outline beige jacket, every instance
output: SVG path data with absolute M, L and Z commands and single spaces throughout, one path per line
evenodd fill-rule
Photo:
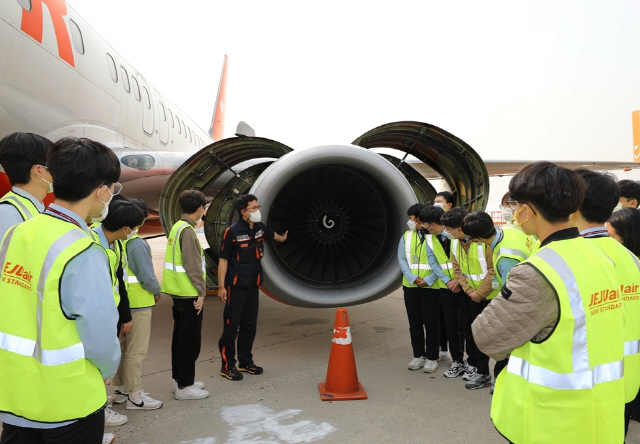
M 472 331 L 476 344 L 481 351 L 497 361 L 504 359 L 515 349 L 530 341 L 540 342 L 549 336 L 559 319 L 559 301 L 556 292 L 543 276 L 534 267 L 524 262 L 512 268 L 510 272 L 508 281 L 503 287 L 500 294 L 494 298 L 472 324 Z
M 488 246 L 485 250 L 485 258 L 488 270 L 487 275 L 483 280 L 477 290 L 476 290 L 469 285 L 460 268 L 460 267 L 453 254 L 451 256 L 454 273 L 457 280 L 466 294 L 470 295 L 473 291 L 477 291 L 477 294 L 484 299 L 491 293 L 492 289 L 491 281 L 495 274 L 492 257 L 493 253 L 491 249 Z M 473 245 L 473 248 L 477 248 L 476 243 L 469 242 L 465 244 L 461 240 L 460 243 L 467 253 L 470 245 Z

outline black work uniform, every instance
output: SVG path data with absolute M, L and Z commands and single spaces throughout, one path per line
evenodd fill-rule
M 247 221 L 240 218 L 224 232 L 220 257 L 228 260 L 228 266 L 224 281 L 224 285 L 227 291 L 227 299 L 223 315 L 224 326 L 222 335 L 219 340 L 219 346 L 224 370 L 228 371 L 234 367 L 236 363 L 235 355 L 236 351 L 235 343 L 237 337 L 237 347 L 238 363 L 240 368 L 245 368 L 254 364 L 252 354 L 252 346 L 256 334 L 259 286 L 262 282 L 262 272 L 260 260 L 264 254 L 264 240 L 272 240 L 275 232 L 260 222 L 254 223 L 251 229 Z

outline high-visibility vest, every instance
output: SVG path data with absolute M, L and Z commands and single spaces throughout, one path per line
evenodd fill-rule
M 420 237 L 418 233 L 410 230 L 405 232 L 404 239 L 406 258 L 411 273 L 420 277 L 423 278 L 431 273 L 431 269 L 428 263 L 427 251 L 425 247 L 425 240 L 420 241 Z M 403 287 L 418 287 L 416 283 L 410 284 L 406 277 L 403 274 Z
M 524 234 L 527 238 L 526 246 L 531 250 L 531 254 L 533 254 L 540 248 L 541 242 L 535 235 L 527 235 L 521 228 L 517 228 L 511 224 L 506 224 L 501 227 L 503 232 L 507 230 L 513 229 L 518 231 Z
M 513 443 L 573 443 L 590 444 L 621 443 L 624 439 L 624 388 L 623 369 L 624 347 L 624 309 L 613 263 L 589 241 L 581 238 L 550 242 L 527 260 L 554 288 L 559 302 L 559 320 L 551 334 L 540 342 L 530 341 L 512 351 L 507 367 L 498 376 L 492 401 L 491 417 L 498 431 Z
M 73 224 L 48 215 L 42 214 L 10 228 L 0 248 L 1 277 L 0 282 L 0 376 L 0 410 L 32 421 L 54 423 L 83 418 L 101 409 L 106 403 L 106 391 L 102 377 L 95 365 L 85 358 L 84 348 L 76 328 L 75 320 L 67 318 L 61 309 L 59 289 L 62 274 L 69 261 L 90 247 L 94 243 L 85 232 Z M 86 272 L 98 273 L 99 269 Z
M 636 396 L 640 387 L 640 262 L 634 254 L 613 238 L 608 237 L 600 237 L 586 238 L 592 243 L 615 263 L 615 268 L 619 287 L 625 310 L 626 320 L 625 327 L 624 370 L 625 392 L 625 402 L 631 402 Z
M 155 299 L 152 293 L 144 289 L 141 283 L 140 283 L 130 267 L 130 262 L 128 259 L 126 268 L 127 274 L 127 287 L 130 306 L 131 309 L 153 307 L 155 304 Z M 138 233 L 129 239 L 123 242 L 123 250 L 126 252 L 127 243 L 132 240 L 139 238 Z
M 519 262 L 526 260 L 532 253 L 533 243 L 527 235 L 521 231 L 516 229 L 502 230 L 503 237 L 502 240 L 498 243 L 493 251 L 493 263 L 495 274 L 498 280 L 500 287 L 502 287 L 507 276 L 501 276 L 498 269 L 498 261 L 503 258 L 508 258 L 516 260 Z
M 448 257 L 442 245 L 436 235 L 429 234 L 426 239 L 428 245 L 434 253 L 443 273 L 451 279 L 455 279 L 451 258 L 451 254 L 452 248 Z M 447 288 L 447 285 L 443 281 L 438 278 L 431 286 L 430 288 Z M 432 269 L 429 274 L 433 273 Z
M 165 259 L 163 275 L 161 286 L 161 291 L 172 296 L 183 297 L 199 297 L 198 291 L 189 278 L 183 266 L 180 236 L 184 229 L 190 229 L 194 231 L 192 226 L 187 222 L 182 220 L 175 223 L 170 232 L 165 254 Z M 203 275 L 206 281 L 206 273 L 204 255 L 205 254 L 198 240 L 202 262 Z
M 15 207 L 20 214 L 23 220 L 24 221 L 29 219 L 40 213 L 36 207 L 30 199 L 23 197 L 12 191 L 8 191 L 0 200 L 0 204 L 9 204 Z
M 467 282 L 473 289 L 477 290 L 488 273 L 488 269 L 485 256 L 486 246 L 484 243 L 469 242 L 468 255 L 459 239 L 453 239 L 451 248 L 452 253 L 459 265 L 461 271 Z M 500 291 L 500 289 L 493 289 L 486 299 L 489 300 L 495 297 Z
M 123 268 L 125 286 L 127 281 L 126 271 L 126 253 L 123 248 L 122 243 L 118 240 L 114 240 L 114 249 L 109 248 L 105 249 L 101 245 L 98 233 L 94 230 L 101 224 L 93 224 L 91 230 L 91 235 L 95 243 L 103 248 L 108 257 L 110 266 L 113 288 L 113 293 L 116 307 L 118 307 L 121 299 L 118 279 L 117 276 L 117 270 L 120 263 Z

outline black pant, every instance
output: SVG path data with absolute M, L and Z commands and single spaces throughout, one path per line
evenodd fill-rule
M 446 326 L 446 322 L 444 316 L 444 310 L 441 304 L 440 313 L 440 349 L 443 351 L 448 351 L 448 340 Z M 441 303 L 442 305 L 442 300 Z
M 409 322 L 409 328 L 414 357 L 425 357 L 430 360 L 437 360 L 439 356 L 440 336 L 440 289 L 436 289 L 416 287 L 403 287 L 404 291 L 404 300 Z
M 179 387 L 183 387 L 193 385 L 195 377 L 195 364 L 200 352 L 201 346 L 201 335 L 203 312 L 202 310 L 198 315 L 194 305 L 195 298 L 182 298 L 174 297 L 172 310 L 173 314 L 174 324 L 171 353 L 172 367 L 172 376 L 177 382 Z
M 0 441 L 1 444 L 101 444 L 104 432 L 104 423 L 105 419 L 104 408 L 101 408 L 98 412 L 78 420 L 71 424 L 64 426 L 51 429 L 43 429 L 20 427 L 4 424 Z
M 222 366 L 225 371 L 232 369 L 238 361 L 239 368 L 245 368 L 254 364 L 252 353 L 252 348 L 256 333 L 259 304 L 259 287 L 239 288 L 230 285 L 227 289 L 227 300 L 223 314 L 224 328 L 218 344 L 222 360 Z M 236 349 L 236 337 L 237 339 L 237 350 L 238 360 L 235 359 Z
M 507 367 L 508 363 L 508 358 L 503 359 L 505 360 L 497 361 L 494 367 L 494 379 L 497 378 L 500 373 L 503 369 Z
M 625 404 L 625 437 L 628 430 L 630 419 L 633 419 L 639 422 L 640 418 L 640 391 L 635 398 L 635 399 Z
M 476 345 L 471 332 L 471 325 L 476 318 L 484 309 L 489 303 L 490 301 L 484 300 L 479 303 L 474 302 L 473 300 L 469 299 L 469 313 L 468 320 L 465 325 L 467 345 L 467 352 L 469 356 L 468 361 L 469 364 L 477 368 L 477 373 L 484 375 L 489 375 L 489 357 L 479 350 Z
M 465 340 L 464 333 L 465 331 L 464 326 L 468 320 L 469 302 L 469 298 L 467 294 L 462 291 L 455 293 L 447 289 L 442 289 L 441 294 L 442 306 L 445 319 L 447 336 L 449 343 L 449 348 L 453 361 L 460 363 L 464 362 L 464 348 Z

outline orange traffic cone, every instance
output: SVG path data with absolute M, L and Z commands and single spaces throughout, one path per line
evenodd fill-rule
M 319 383 L 320 396 L 323 401 L 352 400 L 363 399 L 367 399 L 367 395 L 362 385 L 358 380 L 347 312 L 345 308 L 338 308 L 336 315 L 326 380 L 326 383 Z

